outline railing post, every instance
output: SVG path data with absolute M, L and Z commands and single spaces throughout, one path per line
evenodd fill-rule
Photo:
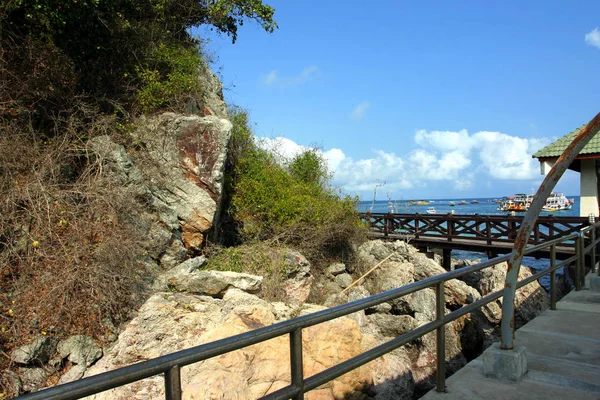
M 598 276 L 600 276 L 600 264 L 599 266 L 596 270 Z M 596 248 L 598 247 L 596 243 L 594 243 L 594 250 L 596 253 L 598 249 Z M 596 229 L 596 227 L 594 227 L 594 232 Z M 594 261 L 595 263 L 595 260 Z
M 177 364 L 169 370 L 165 372 L 165 396 L 166 400 L 181 400 L 182 390 L 181 391 L 180 368 Z
M 290 349 L 291 371 L 291 384 L 301 389 L 300 390 L 299 394 L 293 397 L 294 400 L 302 400 L 304 397 L 303 393 L 304 391 L 303 361 L 302 344 L 302 328 L 290 332 Z
M 415 224 L 415 238 L 418 239 L 419 237 L 419 214 L 417 213 L 414 218 Z
M 445 377 L 445 325 L 443 324 L 436 330 L 436 346 L 437 368 L 436 375 L 437 385 L 436 392 L 446 392 Z M 436 319 L 443 322 L 445 315 L 445 305 L 444 286 L 444 282 L 441 282 L 436 285 Z
M 556 290 L 557 290 L 556 285 L 556 271 L 552 270 L 550 277 L 551 281 L 550 290 L 551 294 L 550 299 L 550 306 L 551 310 L 556 310 L 556 299 L 557 295 Z M 556 245 L 552 245 L 550 251 L 550 268 L 554 268 L 556 264 Z
M 591 252 L 591 272 L 592 274 L 596 272 L 596 227 L 594 226 L 591 231 L 591 241 L 592 247 Z
M 575 241 L 575 247 L 577 258 L 575 268 L 575 290 L 577 291 L 581 290 L 581 273 L 583 262 L 583 236 L 581 231 Z
M 389 214 L 386 214 L 384 217 L 384 236 L 387 237 L 388 237 L 389 231 L 389 227 L 390 221 L 389 216 L 390 218 Z

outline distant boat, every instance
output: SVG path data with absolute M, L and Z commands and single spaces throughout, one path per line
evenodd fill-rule
M 480 201 L 473 199 L 475 200 L 471 200 L 471 204 L 478 204 L 479 202 Z
M 513 211 L 522 212 L 527 211 L 531 204 L 533 200 L 534 194 L 516 194 L 516 195 L 504 199 L 499 205 L 498 210 L 501 211 Z
M 436 214 L 437 212 L 435 208 L 433 207 L 429 207 L 428 209 L 427 207 L 426 213 L 429 214 Z
M 567 199 L 563 193 L 558 192 L 554 193 L 553 191 L 548 197 L 545 204 L 542 209 L 545 211 L 556 211 L 567 210 L 571 209 L 574 203 L 574 199 Z
M 468 204 L 465 200 L 461 200 L 458 204 L 459 205 L 464 205 Z
M 455 206 L 455 202 L 454 201 L 450 201 L 449 204 L 449 206 Z

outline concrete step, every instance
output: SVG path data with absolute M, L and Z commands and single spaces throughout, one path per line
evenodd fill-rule
M 493 400 L 537 400 L 558 399 L 581 400 L 599 400 L 598 393 L 571 387 L 559 386 L 545 382 L 533 380 L 526 376 L 522 381 L 517 384 L 484 377 L 482 362 L 478 360 L 473 360 L 450 378 L 447 382 L 447 393 L 438 393 L 434 390 L 427 393 L 422 399 L 429 400 L 474 400 L 478 399 Z
M 484 376 L 481 358 L 474 360 L 447 380 L 448 393 L 429 392 L 424 398 L 429 400 L 480 399 L 500 400 L 523 399 L 589 399 L 600 400 L 600 293 L 587 290 L 570 293 L 557 303 L 557 311 L 548 310 L 543 313 L 519 329 L 515 336 L 515 345 L 527 347 L 528 372 L 521 382 L 516 383 L 488 378 Z

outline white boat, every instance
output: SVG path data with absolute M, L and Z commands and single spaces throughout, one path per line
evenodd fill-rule
M 454 201 L 450 201 L 449 204 L 449 206 L 455 206 L 455 202 Z
M 569 199 L 565 197 L 563 193 L 557 192 L 553 192 L 548 197 L 545 204 L 542 208 L 545 211 L 556 211 L 567 210 L 571 209 L 574 203 L 574 199 Z
M 428 209 L 427 207 L 426 213 L 429 214 L 436 214 L 437 212 L 434 207 L 429 207 Z

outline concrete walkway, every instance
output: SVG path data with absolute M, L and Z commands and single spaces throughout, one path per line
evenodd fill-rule
M 515 346 L 526 346 L 527 354 L 528 372 L 520 383 L 505 382 L 487 378 L 483 374 L 483 363 L 480 358 L 472 361 L 446 381 L 447 393 L 437 393 L 434 389 L 422 398 L 427 400 L 484 399 L 557 399 L 582 400 L 587 399 L 600 400 L 600 293 L 587 290 L 577 292 L 573 291 L 558 302 L 556 311 L 547 310 L 518 330 L 515 336 Z

